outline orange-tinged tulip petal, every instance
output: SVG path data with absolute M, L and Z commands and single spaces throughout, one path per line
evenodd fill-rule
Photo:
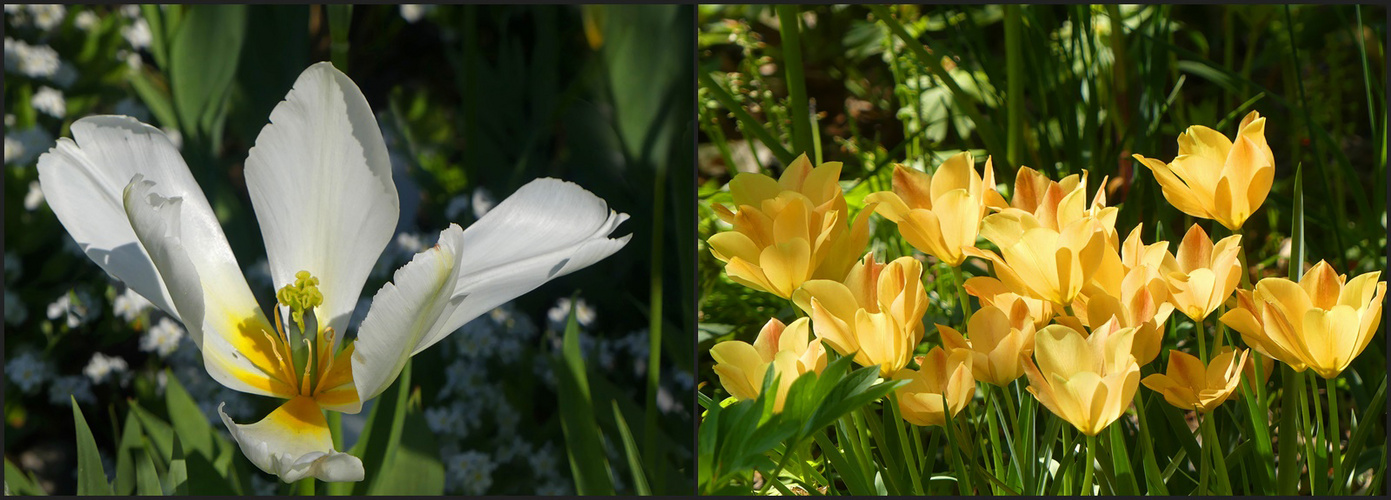
M 968 326 L 969 339 L 947 326 L 937 325 L 946 347 L 950 350 L 965 350 L 970 352 L 973 376 L 977 380 L 1003 387 L 1023 375 L 1023 366 L 1034 349 L 1035 333 L 1032 323 L 1026 320 L 1015 324 L 1004 311 L 992 306 L 986 306 L 971 316 Z M 1019 309 L 1027 310 L 1023 304 L 1018 304 Z
M 723 387 L 735 398 L 745 400 L 757 398 L 761 391 L 765 376 L 772 367 L 772 376 L 777 377 L 777 392 L 774 405 L 774 412 L 781 411 L 788 390 L 793 382 L 801 375 L 809 372 L 820 373 L 827 364 L 826 353 L 820 341 L 810 339 L 808 318 L 801 318 L 786 326 L 774 317 L 767 322 L 759 333 L 753 345 L 740 341 L 726 341 L 718 343 L 709 350 L 716 363 L 713 369 L 719 377 Z
M 922 318 L 927 306 L 927 295 L 921 284 L 922 264 L 911 257 L 902 257 L 887 264 L 876 264 L 871 253 L 853 267 L 842 284 L 827 280 L 810 280 L 792 295 L 793 303 L 811 316 L 814 334 L 843 355 L 852 355 L 857 363 L 863 366 L 880 366 L 881 372 L 886 377 L 906 365 L 923 334 Z
M 916 370 L 904 368 L 893 373 L 893 380 L 906 380 L 910 382 L 896 390 L 900 411 L 905 421 L 919 426 L 944 425 L 948 410 L 953 417 L 960 413 L 975 395 L 975 382 L 972 376 L 968 351 L 955 351 L 949 354 L 940 347 L 935 347 L 925 355 L 916 358 L 920 368 Z
M 896 224 L 907 242 L 915 248 L 954 266 L 959 266 L 966 257 L 964 249 L 974 246 L 980 229 L 981 218 L 990 206 L 1001 206 L 1003 202 L 994 189 L 989 159 L 986 166 L 987 172 L 984 178 L 974 170 L 974 161 L 970 152 L 961 152 L 949 158 L 940 165 L 933 176 L 896 164 L 891 192 L 874 193 L 865 199 L 867 203 L 877 203 L 878 212 Z
M 1227 299 L 1232 294 L 1240 280 L 1240 273 L 1244 272 L 1238 259 L 1240 235 L 1231 235 L 1214 245 L 1201 228 L 1196 223 L 1189 230 L 1181 243 L 1175 261 L 1178 268 L 1170 268 L 1166 277 L 1170 287 L 1170 301 L 1176 308 L 1195 321 L 1201 321 Z
M 1139 381 L 1139 368 L 1130 352 L 1134 328 L 1119 328 L 1113 320 L 1087 336 L 1064 325 L 1051 325 L 1040 330 L 1036 335 L 1034 356 L 1038 364 L 1028 363 L 1023 367 L 1030 380 L 1029 391 L 1047 408 L 1085 434 L 1094 436 L 1120 416 L 1132 400 Z
M 1153 374 L 1143 379 L 1143 384 L 1164 396 L 1165 400 L 1178 408 L 1209 412 L 1231 397 L 1239 386 L 1248 353 L 1244 351 L 1225 350 L 1216 354 L 1206 367 L 1197 357 L 1178 351 L 1171 351 L 1168 367 L 1165 374 Z
M 1154 173 L 1161 186 L 1164 196 L 1178 209 L 1193 216 L 1215 220 L 1235 232 L 1264 201 L 1268 194 L 1274 176 L 1274 158 L 1264 134 L 1266 120 L 1253 111 L 1243 119 L 1234 141 L 1213 129 L 1198 125 L 1190 127 L 1178 137 L 1179 155 L 1170 163 L 1133 155 Z

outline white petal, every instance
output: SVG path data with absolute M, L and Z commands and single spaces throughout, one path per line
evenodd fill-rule
M 285 100 L 274 107 L 268 124 L 260 132 L 246 162 L 247 185 L 266 245 L 271 275 L 277 288 L 293 283 L 295 273 L 304 269 L 319 279 L 324 301 L 318 312 L 319 322 L 343 334 L 367 276 L 394 232 L 400 209 L 386 148 L 372 111 L 356 84 L 326 61 L 311 66 L 300 75 Z
M 39 181 L 46 200 L 60 221 L 87 255 L 111 275 L 122 281 L 164 311 L 179 317 L 170 296 L 146 252 L 139 244 L 123 209 L 122 191 L 136 174 L 159 184 L 166 195 L 185 199 L 184 218 L 212 225 L 217 230 L 202 240 L 185 242 L 190 249 L 235 261 L 205 197 L 176 149 L 162 131 L 126 116 L 90 116 L 74 122 L 71 127 L 73 139 L 63 138 L 38 160 Z
M 231 420 L 223 410 L 225 402 L 218 407 L 221 418 L 246 457 L 264 472 L 277 475 L 285 482 L 289 483 L 308 477 L 330 482 L 361 481 L 365 476 L 363 465 L 358 457 L 333 450 L 331 436 L 322 412 L 314 401 L 306 397 L 297 397 L 285 403 L 259 422 L 247 425 L 238 424 Z
M 548 281 L 586 267 L 618 251 L 630 240 L 631 234 L 616 239 L 608 237 L 629 215 L 609 210 L 605 201 L 573 183 L 549 178 L 533 180 L 504 200 L 463 232 L 463 246 L 458 253 L 455 268 L 456 279 L 451 308 L 413 350 L 413 355 L 441 340 L 470 320 L 538 287 Z
M 196 249 L 209 247 L 205 242 L 214 236 L 221 238 L 221 230 L 215 221 L 191 214 L 184 198 L 163 196 L 154 192 L 160 187 L 138 174 L 123 191 L 124 210 L 128 218 L 126 225 L 138 237 L 138 246 L 147 252 L 163 289 L 168 290 L 172 301 L 191 337 L 202 350 L 205 366 L 214 379 L 231 389 L 268 396 L 282 391 L 260 367 L 270 367 L 268 354 L 256 348 L 263 339 L 255 335 L 270 328 L 233 259 Z
M 418 254 L 408 263 L 396 271 L 391 282 L 384 285 L 372 300 L 372 305 L 359 330 L 352 357 L 353 380 L 359 396 L 356 406 L 378 395 L 392 383 L 425 335 L 432 331 L 450 304 L 456 278 L 454 269 L 464 233 L 459 226 L 452 224 L 441 235 L 436 246 Z M 345 412 L 356 412 L 356 408 L 343 408 Z

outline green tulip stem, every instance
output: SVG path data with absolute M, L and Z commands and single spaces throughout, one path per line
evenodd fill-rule
M 958 298 L 963 312 L 963 331 L 965 330 L 965 326 L 969 321 L 973 313 L 970 303 L 968 295 L 964 287 L 964 277 L 959 267 L 952 267 L 952 270 L 958 294 Z
M 1194 321 L 1198 343 L 1200 360 L 1206 365 L 1208 358 L 1205 339 L 1206 333 L 1203 319 L 1198 319 Z
M 1092 435 L 1086 435 L 1086 460 L 1084 464 L 1084 468 L 1082 480 L 1082 488 L 1081 495 L 1088 496 L 1093 496 L 1093 472 L 1095 460 L 1096 437 Z
M 1340 431 L 1337 398 L 1335 390 L 1336 384 L 1336 377 L 1326 379 L 1326 390 L 1329 407 L 1329 422 L 1328 429 L 1330 433 L 1329 437 L 1331 453 L 1330 458 L 1332 465 L 1334 482 L 1330 485 L 1330 494 L 1340 494 L 1343 484 L 1342 460 L 1340 447 L 1341 435 Z
M 311 477 L 303 479 L 296 482 L 296 488 L 297 496 L 315 496 L 315 479 Z

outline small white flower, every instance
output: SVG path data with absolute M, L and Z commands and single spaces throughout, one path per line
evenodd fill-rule
M 434 10 L 435 6 L 433 5 L 407 4 L 401 4 L 399 10 L 403 19 L 410 23 L 414 23 L 420 20 L 427 13 Z
M 25 393 L 33 394 L 45 380 L 51 375 L 52 369 L 48 362 L 32 352 L 28 351 L 10 360 L 6 361 L 4 370 L 7 378 L 13 382 Z
M 143 60 L 138 52 L 134 52 L 121 49 L 116 52 L 117 58 L 125 62 L 130 70 L 137 71 L 143 67 Z
M 148 300 L 131 288 L 127 287 L 124 292 L 117 296 L 113 302 L 113 313 L 118 317 L 129 323 L 134 321 L 145 311 L 153 306 Z
M 161 357 L 167 358 L 179 349 L 181 339 L 186 335 L 184 329 L 177 323 L 169 318 L 165 317 L 149 328 L 140 338 L 139 347 L 141 351 L 157 353 Z
M 492 474 L 497 466 L 486 453 L 475 451 L 468 451 L 450 457 L 446 462 L 446 474 L 455 489 L 460 490 L 467 494 L 477 495 L 485 493 L 492 484 Z
M 572 307 L 574 305 L 576 320 L 581 327 L 588 328 L 593 322 L 596 315 L 595 311 L 581 298 L 572 303 L 571 299 L 567 297 L 558 298 L 556 305 L 549 310 L 547 314 L 549 319 L 557 330 L 563 330 L 568 319 Z
M 99 18 L 93 10 L 84 10 L 75 15 L 74 20 L 74 25 L 80 29 L 90 32 L 96 28 L 100 21 Z
M 142 17 L 121 28 L 121 35 L 134 49 L 139 50 L 149 47 L 152 42 L 152 33 L 148 24 Z
M 408 258 L 424 250 L 425 244 L 421 235 L 408 232 L 401 232 L 396 236 L 395 243 L 399 251 Z
M 537 478 L 557 478 L 560 476 L 558 468 L 560 462 L 554 447 L 553 443 L 547 442 L 546 444 L 536 449 L 528 459 L 528 462 L 532 469 Z
M 441 406 L 426 409 L 424 413 L 427 425 L 434 434 L 444 436 L 457 436 L 461 437 L 467 430 L 459 412 L 453 406 Z
M 96 384 L 100 384 L 109 377 L 127 371 L 128 365 L 124 359 L 117 356 L 107 356 L 98 352 L 93 355 L 88 364 L 84 369 L 83 373 Z
M 35 110 L 45 113 L 56 118 L 64 118 L 66 115 L 66 103 L 62 92 L 51 87 L 43 86 L 31 96 L 31 104 Z
M 19 296 L 19 295 L 7 289 L 4 293 L 4 315 L 5 323 L 13 326 L 21 324 L 27 319 L 27 308 Z
M 496 205 L 496 201 L 490 192 L 485 188 L 480 186 L 474 190 L 471 196 L 471 204 L 475 218 L 481 218 Z
M 17 40 L 6 37 L 4 43 L 5 66 L 7 71 L 16 70 L 22 74 L 35 78 L 52 76 L 58 69 L 60 65 L 60 61 L 57 51 L 45 45 L 30 45 L 21 40 Z
M 182 150 L 182 135 L 178 130 L 164 126 L 163 130 L 175 149 Z
M 35 158 L 54 145 L 53 137 L 46 129 L 39 127 L 30 127 L 5 137 L 6 151 L 5 164 L 20 166 L 26 166 L 32 164 Z
M 69 328 L 75 328 L 96 318 L 100 311 L 93 307 L 95 300 L 85 289 L 78 289 L 68 293 L 63 294 L 47 307 L 47 315 L 50 320 L 64 319 Z
M 16 117 L 12 114 L 5 113 L 4 118 L 4 124 L 6 128 L 13 127 L 16 121 Z
M 55 4 L 39 4 L 37 5 L 29 5 L 28 8 L 34 19 L 35 26 L 42 30 L 46 31 L 51 30 L 60 24 L 66 15 L 66 10 L 64 6 Z
M 507 463 L 519 457 L 528 456 L 532 453 L 532 445 L 522 437 L 514 434 L 506 438 L 502 438 L 502 443 L 497 449 L 497 460 L 501 463 Z
M 70 405 L 70 397 L 76 399 L 78 403 L 94 404 L 96 399 L 91 387 L 91 383 L 87 378 L 80 376 L 62 376 L 55 379 L 49 388 L 48 395 L 51 404 L 62 406 Z
M 127 4 L 120 7 L 119 11 L 121 15 L 127 18 L 134 19 L 141 17 L 141 10 L 139 5 Z
M 44 201 L 44 195 L 42 190 L 38 181 L 31 181 L 27 192 L 23 201 L 23 205 L 26 210 L 31 212 L 37 209 Z

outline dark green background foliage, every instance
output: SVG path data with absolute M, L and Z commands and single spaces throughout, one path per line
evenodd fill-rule
M 682 6 L 628 7 L 606 6 L 426 6 L 420 19 L 407 20 L 399 6 L 154 6 L 123 12 L 116 7 L 69 7 L 61 24 L 42 30 L 24 10 L 6 14 L 7 37 L 51 46 L 78 74 L 64 89 L 67 110 L 61 118 L 34 111 L 29 99 L 51 79 L 6 69 L 7 148 L 18 130 L 45 130 L 51 137 L 27 148 L 45 150 L 82 115 L 123 112 L 118 103 L 129 98 L 148 111 L 142 120 L 182 135 L 185 159 L 215 208 L 240 263 L 247 269 L 265 257 L 241 165 L 271 110 L 310 63 L 330 59 L 357 83 L 382 125 L 392 157 L 403 212 L 398 230 L 428 245 L 452 221 L 466 227 L 476 218 L 468 200 L 481 189 L 499 201 L 533 178 L 554 177 L 574 181 L 632 217 L 614 235 L 633 234 L 625 249 L 596 265 L 551 282 L 511 303 L 507 312 L 535 325 L 517 362 L 480 358 L 481 383 L 501 393 L 516 415 L 481 410 L 482 423 L 458 439 L 458 451 L 495 452 L 498 420 L 511 419 L 532 452 L 550 446 L 563 490 L 576 491 L 566 455 L 579 462 L 609 462 L 617 492 L 685 492 L 693 489 L 692 309 L 693 219 L 690 146 L 696 135 L 690 104 L 693 7 Z M 37 174 L 33 160 L 11 162 L 7 151 L 5 174 L 6 289 L 28 310 L 27 320 L 6 324 L 6 361 L 25 351 L 47 362 L 54 375 L 79 375 L 95 351 L 124 358 L 130 364 L 124 379 L 94 385 L 95 401 L 78 404 L 120 494 L 145 486 L 146 472 L 156 472 L 165 492 L 178 491 L 180 465 L 191 487 L 220 476 L 228 492 L 251 493 L 250 476 L 267 477 L 233 450 L 219 421 L 202 431 L 203 415 L 184 415 L 171 389 L 160 390 L 155 380 L 166 360 L 137 348 L 138 338 L 158 317 L 152 312 L 129 324 L 111 312 L 110 304 L 122 289 L 84 256 L 63 250 L 66 233 L 46 205 L 28 211 L 22 202 Z M 426 425 L 426 411 L 457 403 L 445 386 L 454 383 L 446 372 L 465 348 L 436 346 L 413 358 L 412 375 L 380 397 L 355 452 L 385 477 L 410 470 L 419 475 L 406 482 L 361 484 L 351 491 L 441 493 L 453 466 Z M 74 493 L 73 467 L 79 463 L 72 405 L 49 402 L 45 389 L 30 395 L 6 383 L 6 479 L 14 491 Z M 567 447 L 558 392 L 569 373 L 586 373 L 598 447 Z M 586 345 L 582 356 L 561 357 L 563 323 L 546 320 L 557 300 L 576 294 L 594 309 L 594 322 L 571 334 Z M 489 493 L 532 494 L 544 486 L 525 456 L 513 461 L 493 457 Z M 43 314 L 53 299 L 75 288 L 89 290 L 97 316 L 72 328 Z M 393 241 L 362 294 L 369 298 L 406 259 Z M 160 450 L 170 422 L 186 441 L 181 421 L 206 443 Z M 153 35 L 149 47 L 132 47 L 122 30 L 144 19 Z M 248 396 L 255 408 L 244 422 L 260 419 L 279 402 Z M 374 448 L 385 435 L 400 436 L 397 451 Z M 252 278 L 253 291 L 267 304 L 273 291 Z M 649 344 L 658 346 L 659 376 L 649 369 Z M 93 28 L 76 26 L 82 10 L 97 14 Z M 170 373 L 168 387 L 190 383 Z M 520 335 L 506 325 L 494 335 Z M 22 474 L 21 462 L 41 465 Z M 122 62 L 137 53 L 139 65 Z M 450 480 L 450 492 L 465 492 Z

